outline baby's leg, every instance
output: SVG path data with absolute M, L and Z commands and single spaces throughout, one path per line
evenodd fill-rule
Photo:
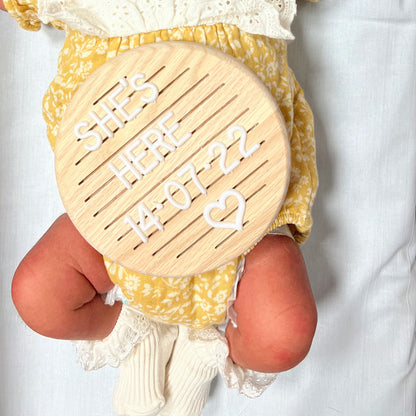
M 112 289 L 113 285 L 108 276 L 101 255 L 86 242 L 75 228 L 67 215 L 61 215 L 46 233 L 21 262 L 14 276 L 12 287 L 12 296 L 17 310 L 27 325 L 40 334 L 54 338 L 96 340 L 105 338 L 112 330 L 118 318 L 122 305 L 118 302 L 113 306 L 105 305 L 100 295 Z
M 308 353 L 316 327 L 317 313 L 304 262 L 298 246 L 289 237 L 277 235 L 268 235 L 247 255 L 244 276 L 240 282 L 234 307 L 237 313 L 237 329 L 229 323 L 226 330 L 226 336 L 229 343 L 230 355 L 234 362 L 243 367 L 262 372 L 279 372 L 287 370 L 298 364 Z

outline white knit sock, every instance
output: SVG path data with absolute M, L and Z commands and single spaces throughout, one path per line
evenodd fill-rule
M 152 326 L 149 333 L 135 348 L 132 352 L 120 365 L 120 374 L 114 390 L 113 401 L 113 406 L 116 413 L 121 416 L 150 416 L 157 415 L 165 402 L 164 393 L 165 373 L 165 369 L 172 352 L 173 345 L 178 333 L 177 326 L 163 324 L 161 323 L 152 322 Z
M 160 416 L 196 416 L 200 414 L 208 398 L 211 382 L 218 372 L 217 368 L 216 351 L 218 340 L 204 340 L 205 336 L 198 338 L 198 332 L 216 330 L 212 328 L 207 330 L 189 330 L 185 327 L 179 326 L 179 334 L 175 344 L 172 356 L 167 369 L 165 392 L 166 404 L 160 413 Z

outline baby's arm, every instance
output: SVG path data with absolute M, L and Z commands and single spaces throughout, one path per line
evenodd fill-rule
M 4 0 L 0 0 L 0 10 L 2 10 L 6 11 L 3 1 Z

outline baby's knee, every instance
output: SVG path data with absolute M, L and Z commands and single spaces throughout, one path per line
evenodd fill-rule
M 282 312 L 278 319 L 271 317 L 250 330 L 241 332 L 239 328 L 227 327 L 227 336 L 230 347 L 231 357 L 235 362 L 243 367 L 262 372 L 280 372 L 288 370 L 299 364 L 307 355 L 312 344 L 317 322 L 317 315 L 314 305 L 295 305 Z
M 268 358 L 270 371 L 277 372 L 289 370 L 299 364 L 307 355 L 311 347 L 315 332 L 317 323 L 317 315 L 315 305 L 305 305 L 299 304 L 291 307 L 284 311 L 276 322 L 271 322 L 267 329 L 270 337 L 270 342 L 261 343 L 262 352 Z M 267 326 L 267 320 L 264 324 Z M 265 327 L 262 331 L 266 331 Z
M 258 244 L 246 258 L 246 269 L 245 274 L 239 285 L 235 307 L 237 314 L 238 329 L 234 337 L 230 337 L 232 330 L 229 330 L 229 341 L 231 340 L 231 350 L 237 363 L 245 367 L 264 372 L 278 372 L 287 370 L 299 364 L 306 356 L 311 346 L 317 322 L 317 312 L 307 273 L 300 250 L 294 242 L 287 237 L 275 236 L 268 236 Z
M 18 267 L 14 275 L 11 288 L 11 293 L 13 302 L 17 311 L 25 323 L 37 332 L 39 332 L 35 323 L 39 314 L 36 313 L 38 300 L 38 290 L 36 290 L 36 280 L 33 274 L 31 261 L 26 258 L 24 258 Z
M 18 266 L 13 278 L 11 290 L 12 299 L 16 309 L 23 321 L 34 331 L 42 335 L 55 338 L 58 338 L 62 328 L 57 318 L 60 311 L 56 303 L 51 289 L 45 286 L 42 276 L 48 272 L 38 265 L 34 256 L 27 255 Z

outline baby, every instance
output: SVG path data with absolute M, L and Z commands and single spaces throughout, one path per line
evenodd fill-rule
M 296 9 L 295 1 L 231 0 L 225 3 L 215 0 L 163 0 L 146 1 L 108 0 L 97 3 L 92 0 L 4 0 L 7 9 L 24 29 L 38 30 L 42 21 L 66 30 L 66 39 L 59 61 L 58 72 L 44 99 L 44 113 L 50 142 L 54 149 L 57 130 L 65 109 L 79 85 L 97 68 L 116 55 L 148 43 L 170 40 L 196 42 L 209 45 L 234 56 L 257 74 L 274 96 L 283 115 L 290 140 L 292 169 L 290 183 L 283 207 L 266 235 L 247 255 L 208 273 L 180 278 L 164 278 L 141 275 L 105 259 L 85 241 L 66 215 L 60 216 L 46 233 L 21 262 L 13 279 L 12 294 L 15 305 L 23 320 L 34 330 L 46 336 L 77 341 L 80 360 L 86 369 L 95 369 L 107 364 L 120 367 L 120 374 L 114 394 L 114 408 L 119 415 L 171 415 L 192 416 L 200 414 L 207 398 L 211 381 L 219 371 L 227 385 L 252 397 L 259 395 L 274 379 L 276 373 L 290 369 L 303 360 L 310 348 L 316 325 L 316 309 L 306 270 L 298 244 L 306 240 L 311 228 L 311 209 L 317 185 L 312 116 L 301 90 L 287 64 L 285 41 L 292 38 L 289 28 Z M 123 295 L 112 296 L 119 287 Z M 225 335 L 217 328 L 224 323 Z

